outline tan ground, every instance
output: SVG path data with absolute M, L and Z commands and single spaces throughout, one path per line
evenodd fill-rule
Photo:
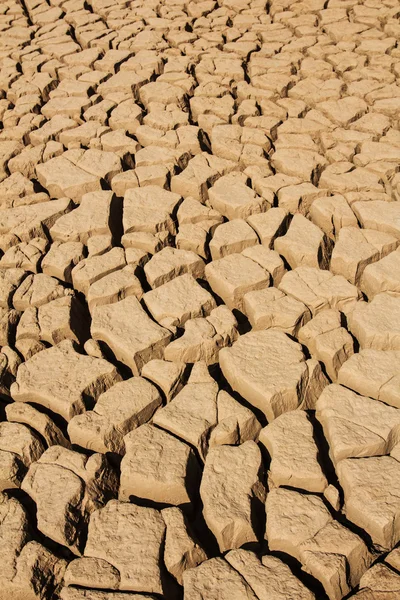
M 0 600 L 400 600 L 400 0 L 0 0 Z

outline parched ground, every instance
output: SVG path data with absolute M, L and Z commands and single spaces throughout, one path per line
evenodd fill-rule
M 400 3 L 394 0 L 0 0 L 0 600 L 400 600 Z

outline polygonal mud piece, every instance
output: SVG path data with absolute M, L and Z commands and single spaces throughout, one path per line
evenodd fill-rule
M 239 445 L 249 440 L 257 441 L 261 426 L 258 420 L 252 411 L 241 404 L 225 391 L 220 390 L 217 397 L 218 425 L 212 430 L 209 441 L 210 447 L 221 445 Z
M 360 229 L 356 227 L 344 227 L 340 229 L 338 237 L 333 250 L 330 265 L 330 269 L 334 274 L 343 275 L 349 281 L 354 284 L 358 284 L 366 266 L 382 258 L 397 248 L 399 240 L 387 233 L 374 230 L 364 229 Z
M 15 141 L 7 140 L 5 141 L 1 141 L 0 146 L 0 165 L 1 163 L 0 172 L 0 178 L 2 182 L 8 175 L 7 164 L 10 159 L 16 155 L 22 150 L 23 146 L 19 143 Z
M 235 219 L 245 219 L 253 214 L 267 211 L 270 205 L 265 198 L 258 196 L 252 188 L 246 185 L 246 178 L 242 175 L 238 173 L 232 173 L 218 179 L 208 191 L 209 201 L 211 207 L 230 220 Z
M 50 600 L 59 591 L 67 563 L 65 560 L 58 558 L 42 545 L 34 541 L 29 541 L 30 536 L 28 520 L 25 510 L 17 500 L 1 494 L 0 499 L 0 537 L 3 551 L 2 556 L 3 560 L 2 571 L 0 577 L 0 600 L 7 600 L 11 598 L 17 600 L 29 599 L 36 600 Z
M 137 172 L 133 169 L 131 170 L 122 172 L 114 176 L 112 180 L 111 187 L 116 196 L 123 197 L 126 192 L 130 189 L 140 187 L 140 185 Z M 159 169 L 164 177 L 168 172 L 167 168 L 160 165 Z M 153 181 L 149 184 L 156 183 L 158 181 Z M 161 183 L 160 187 L 165 187 Z M 143 169 L 148 167 L 142 167 Z M 155 174 L 153 173 L 153 178 Z
M 12 309 L 0 308 L 0 346 L 11 346 L 15 337 L 15 331 L 21 315 L 19 311 Z
M 354 165 L 345 163 L 345 167 L 341 169 L 341 162 L 337 165 L 333 165 L 331 169 L 328 167 L 323 171 L 318 183 L 320 189 L 326 189 L 333 193 L 342 194 L 348 192 L 360 192 L 379 193 L 384 191 L 380 176 L 365 168 L 359 167 L 354 168 Z M 367 224 L 364 225 L 369 228 L 377 228 Z M 356 212 L 356 216 L 359 217 L 353 205 L 352 209 Z
M 399 250 L 392 252 L 377 262 L 367 265 L 362 274 L 360 281 L 360 287 L 370 300 L 377 294 L 381 292 L 390 292 L 396 294 L 400 294 L 400 252 Z
M 83 195 L 90 192 L 102 191 L 100 177 L 99 177 L 80 168 L 74 164 L 64 156 L 58 156 L 42 164 L 36 165 L 36 173 L 39 181 L 52 198 L 69 198 L 79 204 Z
M 43 273 L 49 276 L 54 277 L 68 283 L 72 283 L 71 272 L 74 267 L 84 258 L 84 247 L 82 243 L 78 242 L 65 242 L 67 243 L 54 242 L 41 262 L 41 266 Z
M 339 311 L 332 309 L 328 309 L 320 312 L 301 328 L 298 332 L 298 338 L 299 342 L 306 346 L 312 355 L 324 363 L 329 378 L 334 382 L 337 378 L 337 373 L 341 366 L 354 352 L 353 341 L 351 336 L 344 327 L 341 327 L 341 317 Z
M 300 266 L 305 266 L 326 269 L 329 263 L 329 257 L 332 243 L 320 229 L 302 215 L 295 214 L 291 222 L 287 233 L 282 237 L 275 238 L 274 249 L 282 255 L 293 269 Z
M 115 367 L 107 361 L 78 354 L 75 349 L 72 341 L 64 340 L 54 347 L 42 351 L 35 355 L 19 367 L 16 380 L 11 387 L 11 394 L 14 400 L 20 402 L 32 402 L 37 403 L 64 417 L 67 421 L 75 415 L 86 410 L 86 401 L 91 398 L 95 400 L 104 391 L 119 381 L 120 377 Z
M 300 267 L 288 272 L 283 277 L 279 285 L 280 290 L 302 302 L 307 306 L 313 315 L 327 308 L 336 308 L 346 314 L 352 310 L 361 295 L 360 291 L 355 286 L 351 284 L 342 276 L 336 276 L 328 271 L 310 267 Z
M 29 307 L 23 312 L 19 321 L 15 337 L 17 342 L 24 339 L 29 339 L 39 341 L 41 332 L 38 320 L 38 309 L 34 307 Z
M 104 98 L 112 97 L 115 95 L 120 94 L 124 97 L 132 94 L 136 98 L 138 94 L 139 88 L 149 82 L 149 74 L 143 71 L 137 73 L 133 72 L 126 71 L 122 72 L 119 72 L 113 75 L 99 85 L 98 90 Z
M 17 560 L 17 573 L 10 591 L 12 598 L 40 598 L 40 599 L 53 597 L 53 593 L 60 589 L 67 562 L 54 554 L 49 550 L 37 542 L 31 540 L 23 549 Z M 42 576 L 38 578 L 38 571 Z
M 96 149 L 87 149 L 77 161 L 73 160 L 77 167 L 105 182 L 110 185 L 113 177 L 123 171 L 120 157 L 115 152 L 107 152 Z
M 327 163 L 326 159 L 320 154 L 314 151 L 292 148 L 279 148 L 271 155 L 271 164 L 275 171 L 281 173 L 291 176 L 297 177 L 302 181 L 306 182 L 310 181 L 315 184 L 317 183 L 322 170 Z
M 348 322 L 349 329 L 359 342 L 361 349 L 371 348 L 378 350 L 400 350 L 400 297 L 393 296 L 389 293 L 383 292 L 375 296 L 369 303 L 363 302 L 359 302 L 349 317 Z
M 223 348 L 220 352 L 220 365 L 222 372 L 233 389 L 238 392 L 252 405 L 263 412 L 269 421 L 283 413 L 297 408 L 307 396 L 319 393 L 319 383 L 316 373 L 312 371 L 302 352 L 300 345 L 294 342 L 282 332 L 273 329 L 251 332 L 243 335 L 229 348 Z
M 258 244 L 258 237 L 252 228 L 242 219 L 234 219 L 218 226 L 215 231 L 209 245 L 212 260 L 216 260 L 233 253 L 239 253 L 246 248 L 253 245 Z
M 31 405 L 17 402 L 14 402 L 6 406 L 6 411 L 7 421 L 12 422 L 26 424 L 32 429 L 38 432 L 45 441 L 48 446 L 59 445 L 69 448 L 71 444 L 65 437 L 61 430 L 48 415 L 39 411 Z
M 259 158 L 261 163 L 264 156 L 263 150 L 267 151 L 271 148 L 271 144 L 264 132 L 255 130 L 255 128 L 243 126 L 243 121 L 245 117 L 238 114 L 234 117 L 240 121 L 235 125 L 217 125 L 212 129 L 211 136 L 211 142 L 213 154 L 239 162 L 243 168 L 247 166 L 246 155 L 246 150 L 249 145 L 259 147 L 259 153 L 256 155 L 254 147 L 253 153 Z M 241 104 L 240 109 L 245 110 L 246 100 Z M 251 100 L 247 102 L 254 107 L 255 105 Z
M 162 504 L 173 505 L 188 505 L 198 491 L 200 472 L 198 462 L 192 449 L 186 444 L 160 429 L 149 424 L 145 424 L 124 436 L 124 440 L 126 452 L 121 463 L 121 474 L 119 496 L 120 501 L 130 501 L 131 496 Z
M 40 307 L 53 300 L 71 295 L 71 291 L 65 288 L 54 278 L 42 273 L 29 275 L 25 278 L 14 294 L 13 299 L 13 305 L 18 310 L 24 310 L 30 307 Z
M 356 457 L 364 457 L 388 454 L 397 438 L 397 432 L 400 422 L 400 411 L 368 397 L 358 395 L 345 387 L 333 384 L 326 387 L 317 402 L 316 407 L 316 416 L 324 428 L 324 434 L 330 446 L 330 456 L 335 464 L 342 459 Z
M 95 256 L 103 255 L 112 249 L 112 236 L 110 232 L 105 234 L 96 235 L 89 237 L 86 244 L 88 252 L 88 257 L 91 258 Z
M 396 238 L 400 238 L 400 205 L 396 202 L 387 202 L 380 200 L 373 200 L 375 201 L 361 202 L 355 202 L 352 207 L 362 227 L 376 230 L 391 234 Z
M 171 333 L 150 319 L 135 296 L 129 296 L 119 302 L 97 306 L 93 309 L 91 332 L 93 338 L 104 342 L 110 347 L 117 359 L 130 367 L 135 375 L 139 375 L 144 364 L 154 358 L 162 358 L 164 349 L 168 344 L 172 337 Z
M 40 458 L 45 449 L 40 437 L 33 433 L 29 427 L 19 423 L 5 421 L 0 424 L 0 450 L 4 452 L 11 452 L 17 455 L 23 464 L 27 467 Z
M 120 301 L 129 296 L 134 295 L 139 301 L 143 294 L 143 290 L 140 281 L 136 275 L 136 268 L 132 265 L 128 264 L 127 266 L 119 270 L 109 274 L 96 281 L 90 285 L 87 295 L 87 302 L 91 313 L 96 306 L 110 304 Z
M 86 96 L 61 96 L 57 97 L 53 96 L 44 105 L 41 110 L 42 114 L 48 119 L 50 119 L 58 114 L 69 116 L 77 120 L 79 119 L 81 114 L 90 107 L 91 101 Z
M 184 384 L 184 380 L 186 368 L 186 364 L 179 362 L 171 362 L 167 360 L 157 359 L 153 359 L 144 365 L 142 369 L 142 376 L 155 384 L 163 393 L 167 402 L 168 403 L 181 389 Z
M 98 121 L 92 120 L 78 126 L 74 123 L 75 126 L 67 128 L 59 134 L 59 141 L 67 148 L 79 147 L 79 145 L 89 146 L 92 140 L 100 137 L 105 132 L 109 131 L 109 128 L 100 124 Z M 44 133 L 47 124 L 42 128 L 42 133 Z M 53 120 L 58 117 L 54 117 Z
M 252 441 L 248 441 L 238 447 L 224 446 L 216 446 L 210 449 L 207 456 L 200 488 L 200 494 L 203 504 L 203 513 L 206 523 L 216 538 L 221 552 L 234 548 L 238 548 L 246 543 L 258 541 L 261 531 L 264 510 L 263 505 L 266 493 L 262 479 L 263 470 L 261 453 L 256 443 Z
M 195 128 L 192 126 L 188 125 L 189 121 L 189 117 L 188 113 L 173 106 L 165 106 L 155 103 L 154 106 L 155 108 L 148 112 L 148 114 L 144 116 L 143 123 L 151 129 L 164 133 L 173 130 L 181 129 L 184 127 L 188 127 Z
M 56 201 L 46 202 L 2 210 L 0 216 L 0 235 L 11 233 L 19 238 L 19 240 L 27 242 L 36 237 L 45 237 L 44 230 L 50 229 L 57 219 L 71 210 L 73 206 L 69 198 L 65 198 L 63 193 L 60 199 Z
M 29 243 L 22 242 L 7 249 L 0 260 L 0 268 L 19 268 L 36 273 L 40 270 L 41 261 L 45 254 L 49 243 L 43 238 L 39 237 L 31 239 Z
M 218 385 L 210 376 L 205 363 L 198 362 L 194 364 L 192 371 L 187 384 L 165 407 L 156 412 L 153 418 L 153 423 L 187 442 L 199 451 L 200 457 L 204 460 L 207 453 L 209 434 L 217 423 L 217 403 Z
M 118 570 L 120 575 L 120 581 L 119 590 L 126 591 L 163 594 L 163 583 L 160 568 L 160 555 L 165 533 L 165 524 L 160 512 L 151 508 L 142 507 L 127 503 L 111 500 L 105 507 L 93 513 L 90 520 L 88 535 L 84 556 L 94 558 L 102 559 L 108 562 Z
M 155 81 L 147 84 L 140 88 L 140 99 L 146 109 L 151 102 L 161 102 L 166 105 L 175 104 L 180 108 L 185 108 L 185 94 L 182 88 L 170 84 L 166 82 L 159 82 Z
M 279 207 L 287 211 L 292 214 L 299 213 L 307 216 L 314 200 L 320 196 L 322 192 L 310 182 L 307 182 L 298 184 L 286 186 L 280 189 L 277 194 Z M 294 133 L 294 138 L 298 137 Z
M 16 340 L 15 345 L 16 350 L 22 355 L 25 361 L 26 361 L 34 355 L 42 350 L 46 349 L 46 345 L 41 342 L 27 338 L 22 338 L 24 339 Z
M 168 282 L 144 294 L 143 299 L 147 308 L 155 320 L 162 325 L 167 327 L 184 325 L 187 320 L 198 317 L 207 316 L 216 306 L 215 300 L 211 294 L 197 283 L 193 276 L 188 273 L 175 278 Z
M 253 592 L 251 588 L 236 570 L 229 565 L 223 558 L 213 558 L 204 562 L 195 568 L 188 569 L 183 574 L 183 583 L 185 598 L 187 600 L 201 600 L 206 597 L 209 600 L 244 600 L 257 600 L 257 596 Z
M 350 357 L 341 367 L 338 374 L 338 383 L 343 385 L 363 395 L 369 396 L 400 409 L 400 351 L 387 351 L 371 349 L 364 349 Z
M 313 427 L 306 413 L 300 409 L 283 414 L 261 430 L 259 440 L 267 449 L 271 457 L 268 480 L 269 488 L 284 486 L 289 486 L 322 494 L 328 483 L 319 463 L 318 458 L 319 451 L 314 439 Z
M 258 236 L 261 244 L 269 248 L 272 248 L 274 241 L 277 237 L 285 234 L 288 222 L 288 213 L 282 208 L 278 207 L 274 207 L 265 212 L 257 214 L 250 215 L 247 219 L 248 224 L 254 229 Z
M 12 588 L 12 581 L 17 573 L 17 558 L 24 546 L 29 541 L 28 520 L 25 510 L 22 506 L 16 499 L 5 496 L 7 495 L 0 493 L 0 534 L 4 550 L 3 557 L 4 561 L 0 579 L 1 585 L 1 593 L 0 597 L 2 600 L 8 598 L 4 592 L 9 585 Z
M 144 267 L 144 271 L 148 282 L 151 287 L 155 288 L 160 286 L 183 274 L 189 273 L 196 279 L 204 277 L 204 262 L 197 254 L 185 250 L 181 250 L 170 247 L 165 247 L 154 255 Z
M 185 198 L 179 206 L 177 214 L 178 221 L 180 226 L 184 224 L 193 224 L 205 221 L 212 221 L 216 223 L 222 223 L 224 220 L 220 213 L 203 204 L 190 196 Z
M 221 336 L 222 340 L 222 344 L 227 345 L 231 344 L 236 339 L 238 335 L 236 318 L 230 310 L 222 305 L 214 309 L 207 318 L 207 319 L 213 326 L 218 336 Z
M 299 329 L 310 320 L 311 316 L 309 309 L 303 303 L 273 287 L 246 293 L 244 297 L 244 311 L 248 318 L 254 330 L 274 328 L 290 335 L 296 336 Z
M 22 269 L 18 269 L 12 268 L 10 269 L 0 268 L 0 308 L 6 308 L 11 306 L 12 300 L 13 295 L 23 280 L 27 275 L 26 271 Z
M 266 502 L 266 512 L 267 516 L 266 529 L 266 537 L 270 551 L 284 552 L 300 560 L 302 543 L 313 538 L 322 528 L 332 521 L 332 517 L 322 501 L 318 496 L 305 494 L 282 488 L 277 488 L 269 491 Z
M 176 228 L 174 216 L 176 210 L 181 200 L 180 195 L 163 189 L 157 186 L 145 186 L 147 187 L 127 190 L 124 197 L 123 208 L 123 223 L 124 233 L 135 232 L 141 232 L 156 233 L 162 231 L 168 231 L 172 234 L 176 234 Z
M 179 149 L 175 149 L 159 146 L 155 145 L 149 145 L 135 153 L 135 163 L 137 167 L 141 169 L 145 168 L 149 169 L 151 166 L 160 164 L 166 167 L 169 173 L 173 173 L 178 165 L 185 165 L 189 159 L 190 155 L 186 152 L 182 151 Z
M 136 262 L 136 253 L 139 249 L 142 254 L 148 255 L 148 259 L 144 264 L 152 257 L 150 255 L 157 253 L 163 248 L 172 244 L 172 235 L 167 231 L 163 231 L 154 234 L 149 232 L 133 232 L 123 235 L 121 242 L 124 247 L 128 250 L 132 247 L 135 251 L 132 262 Z M 127 261 L 128 259 L 129 253 L 127 253 Z
M 194 252 L 205 259 L 209 258 L 209 241 L 213 232 L 216 227 L 216 223 L 209 221 L 204 221 L 194 224 L 184 224 L 179 227 L 179 231 L 175 238 L 176 248 Z
M 135 163 L 138 168 L 149 167 L 161 164 L 165 166 L 172 175 L 175 171 L 177 166 L 184 168 L 191 157 L 190 152 L 177 145 L 178 139 L 176 133 L 164 134 L 158 131 L 155 131 L 147 126 L 143 126 L 138 133 L 139 139 L 144 147 L 135 153 Z
M 211 311 L 210 316 L 206 318 L 194 318 L 186 322 L 183 335 L 170 343 L 165 350 L 165 358 L 172 361 L 188 363 L 194 363 L 198 361 L 203 361 L 207 364 L 213 364 L 218 362 L 219 350 L 223 347 L 230 345 L 238 337 L 237 324 L 236 318 L 232 313 L 224 304 Z
M 143 268 L 143 266 L 151 259 L 151 254 L 144 250 L 140 248 L 136 248 L 127 246 L 125 250 L 125 257 L 128 265 L 135 267 L 139 267 Z
M 129 432 L 150 420 L 156 410 L 162 402 L 159 392 L 152 384 L 140 377 L 135 377 L 118 383 L 99 396 L 94 409 L 75 416 L 68 425 L 68 433 L 72 443 L 93 451 L 102 453 L 113 452 L 120 454 L 124 454 L 125 449 L 123 437 Z
M 245 580 L 256 594 L 259 600 L 287 600 L 291 598 L 298 600 L 315 600 L 314 594 L 293 574 L 288 566 L 278 558 L 270 555 L 265 555 L 260 558 L 254 553 L 243 549 L 236 549 L 229 552 L 225 555 L 225 559 Z
M 126 135 L 124 130 L 122 128 L 121 130 L 109 131 L 101 136 L 101 146 L 103 151 L 108 152 L 113 152 L 120 157 L 123 162 L 126 166 L 134 167 L 134 162 L 132 159 L 132 155 L 136 153 L 139 149 L 139 145 L 133 139 Z M 113 180 L 116 175 L 111 179 Z
M 85 244 L 90 236 L 106 234 L 110 233 L 111 211 L 111 205 L 113 197 L 113 193 L 109 191 L 90 192 L 82 196 L 80 205 L 74 210 L 57 220 L 51 229 L 50 233 L 52 240 L 64 242 L 81 242 Z
M 328 596 L 332 600 L 340 600 L 358 584 L 362 575 L 368 568 L 374 558 L 363 541 L 358 535 L 337 522 L 331 521 L 312 538 L 305 541 L 300 545 L 300 558 L 304 570 L 312 575 L 322 583 Z
M 64 576 L 64 582 L 66 586 L 77 585 L 85 588 L 87 587 L 105 589 L 118 589 L 120 579 L 118 570 L 107 562 L 101 559 L 85 557 L 81 557 L 73 560 L 69 563 Z
M 269 272 L 273 280 L 275 286 L 278 285 L 286 270 L 284 262 L 277 252 L 264 246 L 258 244 L 246 248 L 241 252 L 243 256 L 249 258 Z
M 189 363 L 193 363 L 199 360 L 204 360 L 208 365 L 218 361 L 218 340 L 215 329 L 207 319 L 203 318 L 195 318 L 190 320 L 186 323 L 183 335 L 171 343 L 165 351 L 165 358 L 174 361 L 174 360 Z
M 310 210 L 310 217 L 313 222 L 333 240 L 343 227 L 357 227 L 357 219 L 344 196 L 337 194 L 336 195 L 316 198 L 311 205 Z
M 216 180 L 222 176 L 237 168 L 237 163 L 202 152 L 201 154 L 197 155 L 189 161 L 185 169 L 179 175 L 174 175 L 171 179 L 171 191 L 178 193 L 185 198 L 191 197 L 202 202 L 208 199 L 208 188 L 215 183 Z
M 386 550 L 392 549 L 400 539 L 399 513 L 400 505 L 400 462 L 389 456 L 352 459 L 346 459 L 339 462 L 336 467 L 338 478 L 344 492 L 345 505 L 344 510 L 348 519 L 366 531 L 371 537 L 374 543 Z
M 27 178 L 20 173 L 14 173 L 8 177 L 0 183 L 0 188 L 3 198 L 10 198 L 12 199 L 21 198 L 27 195 L 30 195 L 34 193 L 34 187 L 32 182 Z
M 345 126 L 359 118 L 367 111 L 368 107 L 365 101 L 359 98 L 350 96 L 336 100 L 331 100 L 318 103 L 317 108 L 333 122 L 341 126 Z
M 38 529 L 51 539 L 65 546 L 76 554 L 80 555 L 82 542 L 86 532 L 85 527 L 90 513 L 105 504 L 109 498 L 115 495 L 117 486 L 117 477 L 105 458 L 100 455 L 93 455 L 89 458 L 60 446 L 51 446 L 38 461 L 31 465 L 22 485 L 22 489 L 32 497 L 37 507 L 37 515 Z
M 3 374 L 5 374 L 3 369 L 7 372 L 9 376 L 14 377 L 16 376 L 19 365 L 23 362 L 18 354 L 14 349 L 9 346 L 3 346 L 0 352 L 0 357 L 2 365 L 0 368 Z
M 43 144 L 33 148 L 32 145 L 28 145 L 26 148 L 22 149 L 20 153 L 10 160 L 8 162 L 8 170 L 11 174 L 20 173 L 24 176 L 30 179 L 36 177 L 36 167 L 38 162 L 42 161 L 45 150 L 45 145 Z
M 84 348 L 85 353 L 89 356 L 91 356 L 97 358 L 105 358 L 104 352 L 103 351 L 100 345 L 97 341 L 92 338 L 88 338 L 90 339 L 87 339 L 83 346 Z
M 339 98 L 343 84 L 339 78 L 330 78 L 326 80 L 323 80 L 315 76 L 311 76 L 303 79 L 296 83 L 288 92 L 289 98 L 300 99 L 307 98 L 308 103 L 313 107 L 316 103 L 326 99 Z
M 400 578 L 399 574 L 384 563 L 375 563 L 369 570 L 365 572 L 360 581 L 360 588 L 363 589 L 367 588 L 372 594 L 377 592 L 377 600 L 384 597 L 379 594 L 386 594 L 387 600 L 394 600 L 396 594 L 400 593 Z M 387 562 L 387 556 L 384 562 Z
M 49 302 L 39 307 L 30 307 L 25 310 L 18 324 L 16 336 L 18 340 L 25 338 L 35 339 L 38 341 L 43 341 L 53 345 L 58 343 L 65 339 L 70 339 L 78 343 L 87 337 L 87 331 L 85 331 L 85 320 L 87 317 L 86 312 L 83 306 L 75 296 L 65 296 Z
M 270 276 L 268 272 L 252 260 L 240 254 L 235 253 L 213 262 L 206 265 L 205 272 L 206 278 L 214 293 L 221 297 L 225 303 L 231 310 L 236 309 L 243 311 L 243 298 L 246 293 L 250 291 L 262 289 L 269 286 L 270 280 Z
M 167 569 L 181 586 L 183 583 L 183 574 L 187 569 L 191 569 L 196 567 L 207 559 L 207 554 L 199 544 L 191 532 L 186 518 L 182 510 L 177 507 L 172 507 L 162 510 L 161 514 L 166 524 L 166 534 L 164 552 L 164 562 Z
M 71 275 L 73 283 L 75 289 L 87 295 L 91 285 L 103 277 L 123 268 L 126 264 L 125 253 L 122 247 L 114 247 L 104 254 L 83 259 L 72 269 Z
M 27 470 L 20 457 L 16 454 L 12 452 L 0 450 L 0 492 L 11 489 L 20 487 Z
M 400 562 L 400 549 L 398 546 L 397 548 L 391 551 L 385 558 L 385 563 L 386 563 L 398 571 L 399 570 Z
M 133 100 L 129 99 L 119 103 L 112 111 L 108 123 L 113 130 L 123 129 L 129 134 L 134 134 L 142 121 L 142 110 Z

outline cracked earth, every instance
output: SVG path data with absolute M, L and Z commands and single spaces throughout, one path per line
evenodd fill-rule
M 100 0 L 1 0 L 0 11 L 0 600 L 400 600 L 400 46 L 399 0 Z

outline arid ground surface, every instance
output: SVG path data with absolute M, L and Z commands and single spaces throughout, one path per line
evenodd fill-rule
M 0 14 L 0 600 L 400 600 L 400 0 L 118 0 L 1 0 Z

